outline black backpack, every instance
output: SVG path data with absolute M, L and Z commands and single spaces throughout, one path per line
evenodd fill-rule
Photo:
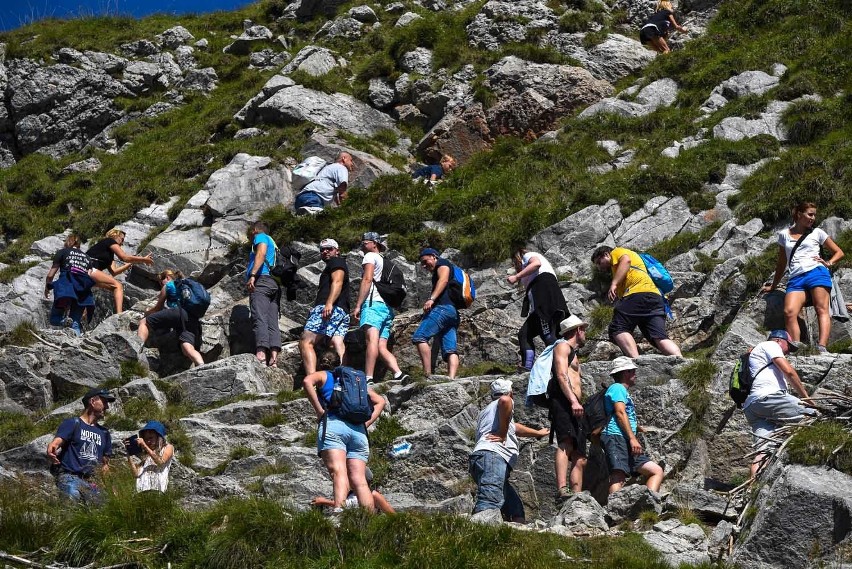
M 402 272 L 399 267 L 390 261 L 385 260 L 383 266 L 382 274 L 379 280 L 374 282 L 375 286 L 385 303 L 392 308 L 398 309 L 402 306 L 407 294 L 405 287 L 405 280 Z
M 751 351 L 741 355 L 738 359 L 731 373 L 729 383 L 729 394 L 731 398 L 736 404 L 741 409 L 751 390 L 754 378 L 758 374 L 774 363 L 771 361 L 763 367 L 753 376 L 750 371 L 749 362 Z
M 274 263 L 271 267 L 267 264 L 270 276 L 281 286 L 287 287 L 291 287 L 295 284 L 296 275 L 301 254 L 290 246 L 286 246 L 280 249 L 275 245 L 275 259 Z
M 605 403 L 605 396 L 607 388 L 602 382 L 601 389 L 588 398 L 584 406 L 584 414 L 586 425 L 586 434 L 588 439 L 591 440 L 602 432 L 609 421 L 610 417 L 606 412 Z

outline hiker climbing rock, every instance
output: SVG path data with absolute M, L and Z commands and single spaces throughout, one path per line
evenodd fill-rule
M 666 321 L 666 309 L 663 297 L 659 289 L 652 279 L 642 258 L 634 251 L 624 248 L 612 248 L 608 246 L 600 246 L 592 253 L 591 261 L 603 273 L 613 275 L 607 293 L 607 299 L 614 303 L 613 319 L 608 328 L 609 337 L 621 350 L 624 355 L 631 358 L 638 357 L 639 353 L 632 331 L 638 326 L 645 338 L 664 354 L 681 356 L 680 348 L 667 336 L 665 325 Z
M 448 377 L 454 379 L 458 371 L 459 359 L 457 352 L 457 329 L 460 323 L 457 309 L 449 295 L 450 281 L 453 277 L 453 265 L 447 260 L 441 257 L 437 250 L 425 247 L 419 254 L 421 266 L 432 273 L 432 290 L 429 298 L 423 305 L 423 319 L 412 337 L 412 343 L 416 344 L 427 378 L 433 374 L 432 351 L 429 342 L 436 337 L 440 343 L 442 355 L 448 366 Z
M 71 234 L 64 240 L 64 247 L 57 252 L 53 260 L 53 264 L 46 277 L 45 298 L 53 291 L 54 301 L 50 312 L 49 319 L 52 325 L 59 326 L 63 324 L 67 314 L 71 321 L 71 328 L 78 336 L 82 334 L 83 317 L 87 316 L 86 320 L 90 321 L 93 315 L 95 304 L 94 296 L 91 289 L 96 284 L 89 275 L 92 271 L 91 266 L 92 261 L 85 253 L 80 250 L 81 240 L 77 235 Z M 58 271 L 59 277 L 55 282 L 53 279 Z
M 832 284 L 830 269 L 844 257 L 844 253 L 836 243 L 822 229 L 814 227 L 817 209 L 813 202 L 801 202 L 793 210 L 793 226 L 782 230 L 778 234 L 779 249 L 774 276 L 771 283 L 763 288 L 763 292 L 771 292 L 777 288 L 785 272 L 790 272 L 784 299 L 784 316 L 786 329 L 792 342 L 799 342 L 801 335 L 798 320 L 801 310 L 810 298 L 816 312 L 819 325 L 818 350 L 822 353 L 826 353 L 831 330 L 830 299 Z M 831 255 L 828 260 L 822 258 L 820 252 L 823 246 Z
M 672 28 L 684 34 L 689 31 L 677 23 L 674 16 L 674 9 L 671 1 L 667 0 L 661 0 L 657 5 L 656 11 L 645 23 L 640 30 L 640 42 L 644 45 L 650 44 L 653 49 L 659 53 L 669 53 L 671 50 L 666 40 Z
M 559 323 L 570 314 L 552 265 L 541 253 L 530 252 L 520 247 L 514 254 L 512 259 L 516 274 L 510 275 L 507 279 L 510 284 L 521 283 L 525 291 L 521 317 L 527 317 L 518 333 L 520 356 L 520 367 L 528 371 L 532 367 L 535 356 L 534 338 L 538 336 L 546 346 L 556 342 L 556 330 Z
M 348 266 L 345 259 L 339 256 L 339 246 L 336 240 L 329 238 L 321 240 L 319 247 L 321 259 L 325 262 L 325 267 L 320 275 L 316 298 L 300 339 L 299 346 L 306 375 L 316 371 L 317 365 L 316 345 L 329 340 L 342 363 L 345 350 L 344 338 L 350 324 L 349 307 L 350 286 Z
M 633 401 L 628 391 L 636 382 L 636 366 L 630 357 L 618 356 L 612 363 L 610 374 L 614 382 L 606 391 L 604 402 L 606 413 L 610 418 L 601 435 L 601 442 L 606 454 L 610 472 L 609 479 L 609 494 L 622 489 L 628 476 L 642 475 L 647 477 L 646 486 L 654 492 L 658 492 L 664 476 L 662 468 L 645 454 L 637 436 L 642 430 L 639 426 Z
M 126 236 L 125 231 L 115 228 L 107 232 L 104 238 L 88 249 L 87 254 L 93 261 L 92 266 L 93 270 L 88 274 L 95 281 L 95 287 L 113 291 L 116 311 L 118 315 L 123 312 L 123 285 L 115 277 L 131 268 L 135 264 L 153 265 L 152 255 L 143 256 L 126 254 L 122 247 Z M 124 265 L 118 267 L 115 262 L 116 256 Z
M 252 253 L 249 259 L 245 275 L 250 301 L 250 307 L 255 343 L 256 359 L 268 366 L 276 366 L 281 347 L 281 335 L 278 322 L 280 309 L 281 288 L 270 274 L 271 267 L 275 266 L 276 256 L 276 244 L 268 234 L 270 228 L 263 222 L 257 221 L 249 229 L 249 236 L 252 241 Z
M 443 179 L 443 177 L 451 172 L 456 168 L 456 161 L 450 154 L 444 154 L 441 158 L 439 164 L 424 165 L 413 172 L 412 177 L 414 180 L 421 179 L 427 182 L 435 183 Z
M 148 340 L 151 331 L 165 333 L 173 330 L 177 333 L 181 351 L 196 367 L 204 364 L 203 358 L 199 351 L 202 337 L 201 326 L 198 316 L 189 312 L 181 303 L 180 295 L 176 282 L 184 279 L 183 275 L 178 271 L 168 269 L 159 273 L 158 277 L 161 285 L 161 289 L 155 305 L 145 311 L 145 316 L 139 323 L 137 334 L 143 344 Z
M 348 152 L 340 152 L 334 162 L 323 167 L 312 181 L 302 188 L 295 199 L 294 206 L 297 215 L 318 213 L 330 204 L 340 205 L 346 199 L 350 173 L 355 169 L 352 157 Z

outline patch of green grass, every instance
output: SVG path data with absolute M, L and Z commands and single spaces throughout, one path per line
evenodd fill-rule
M 394 440 L 411 432 L 401 426 L 397 416 L 381 417 L 376 424 L 375 430 L 370 433 L 370 446 L 371 450 L 369 462 L 369 465 L 373 473 L 373 487 L 380 487 L 387 478 L 390 467 L 390 462 L 387 455 L 387 451 Z
M 247 458 L 256 454 L 252 449 L 244 446 L 237 446 L 231 450 L 227 458 L 213 468 L 197 470 L 201 476 L 218 476 L 225 472 L 231 462 Z
M 815 465 L 827 465 L 852 476 L 852 433 L 845 424 L 835 421 L 826 421 L 799 428 L 788 444 L 787 449 L 789 458 L 793 462 L 810 466 Z
M 748 258 L 740 272 L 746 278 L 747 294 L 755 294 L 760 290 L 764 282 L 772 278 L 778 255 L 778 245 L 772 244 L 763 252 L 759 255 Z
M 641 512 L 637 521 L 640 528 L 644 530 L 650 530 L 654 525 L 660 521 L 660 516 L 653 510 L 645 510 Z
M 607 328 L 613 317 L 614 309 L 613 305 L 599 304 L 591 310 L 587 317 L 587 321 L 589 324 L 587 335 L 590 338 L 598 338 Z
M 303 441 L 303 445 L 307 447 L 312 447 L 316 446 L 318 438 L 317 430 L 311 430 L 306 432 Z
M 262 416 L 259 422 L 263 427 L 269 428 L 277 426 L 285 423 L 286 421 L 284 415 L 277 411 L 275 412 L 269 413 Z
M 663 263 L 678 255 L 693 249 L 713 235 L 722 224 L 719 222 L 713 222 L 698 233 L 688 232 L 682 232 L 669 239 L 660 242 L 648 249 L 648 252 Z
M 15 326 L 11 331 L 2 336 L 2 340 L 1 344 L 5 346 L 10 346 L 26 347 L 32 345 L 38 341 L 35 335 L 37 329 L 34 323 L 30 321 L 23 321 Z
M 279 391 L 276 395 L 276 400 L 279 404 L 283 404 L 287 402 L 296 400 L 301 399 L 306 397 L 304 390 L 301 389 L 297 390 L 283 390 Z
M 68 415 L 47 416 L 35 422 L 30 415 L 5 411 L 0 411 L 0 452 L 21 446 L 42 435 L 55 432 L 61 422 Z
M 135 377 L 146 377 L 148 374 L 148 369 L 140 362 L 136 360 L 125 360 L 120 363 L 121 379 L 126 382 Z
M 264 477 L 279 474 L 287 474 L 291 472 L 291 468 L 285 464 L 270 464 L 259 466 L 251 472 L 252 476 Z
M 58 526 L 72 510 L 53 493 L 46 492 L 36 483 L 23 479 L 4 478 L 0 483 L 0 551 L 16 554 L 27 553 L 49 546 L 54 542 Z
M 708 389 L 718 370 L 717 366 L 708 359 L 696 359 L 677 370 L 677 375 L 688 389 L 688 393 L 684 400 L 684 404 L 689 408 L 692 413 L 689 419 L 679 432 L 678 435 L 685 440 L 691 442 L 701 437 L 703 433 L 702 421 L 711 401 L 711 396 Z

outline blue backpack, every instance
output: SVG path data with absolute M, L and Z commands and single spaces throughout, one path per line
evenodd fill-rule
M 181 305 L 191 317 L 200 319 L 204 316 L 211 302 L 211 296 L 202 284 L 190 278 L 176 280 L 175 285 Z
M 342 420 L 358 425 L 366 423 L 373 414 L 373 405 L 369 397 L 367 382 L 364 372 L 347 366 L 340 366 L 333 370 L 334 385 L 330 399 L 326 405 L 326 410 Z
M 674 287 L 673 279 L 668 271 L 661 262 L 648 253 L 642 252 L 638 254 L 645 266 L 646 270 L 644 270 L 640 267 L 633 267 L 647 273 L 663 295 L 672 291 Z
M 448 295 L 456 309 L 462 309 L 469 308 L 476 298 L 476 287 L 470 275 L 464 270 L 452 263 L 452 277 L 448 286 Z

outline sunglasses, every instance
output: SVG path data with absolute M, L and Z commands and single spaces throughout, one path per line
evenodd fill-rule
M 320 250 L 321 252 L 326 251 L 330 251 L 334 250 L 334 247 L 321 247 Z

